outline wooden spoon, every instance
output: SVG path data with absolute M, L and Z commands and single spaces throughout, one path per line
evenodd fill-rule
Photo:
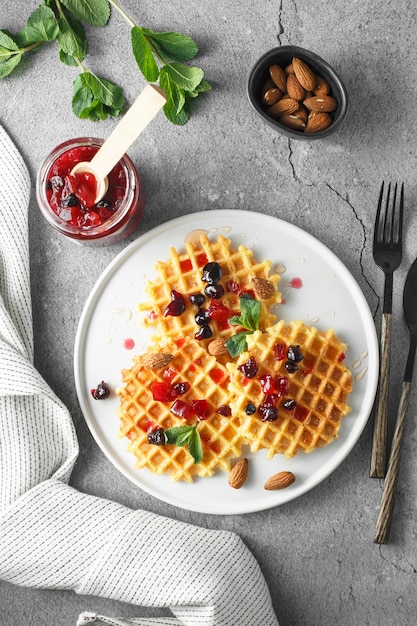
M 108 186 L 107 176 L 140 134 L 148 125 L 164 105 L 167 99 L 165 92 L 157 86 L 148 84 L 122 118 L 105 142 L 94 156 L 91 161 L 77 163 L 72 170 L 71 175 L 83 173 L 90 173 L 94 175 L 97 185 L 95 203 L 99 202 L 106 193 Z

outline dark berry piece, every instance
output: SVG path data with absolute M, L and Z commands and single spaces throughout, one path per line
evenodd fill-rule
M 172 385 L 172 386 L 177 395 L 182 395 L 188 391 L 190 389 L 191 385 L 187 382 L 179 382 Z
M 289 374 L 294 373 L 298 370 L 298 366 L 295 362 L 291 361 L 287 361 L 285 364 L 285 368 L 288 372 Z
M 291 411 L 295 409 L 297 405 L 296 401 L 294 400 L 288 400 L 283 403 L 283 408 L 289 411 Z
M 195 333 L 194 337 L 198 340 L 210 338 L 212 336 L 212 332 L 211 328 L 207 325 L 203 325 L 205 326 L 201 326 L 199 330 Z
M 203 294 L 199 293 L 195 293 L 197 294 L 192 294 L 189 296 L 189 300 L 190 302 L 198 307 L 199 307 L 203 304 L 204 300 L 205 299 Z
M 222 285 L 218 284 L 211 283 L 206 286 L 206 287 L 204 291 L 206 295 L 210 298 L 215 299 L 219 299 L 224 295 L 225 291 Z
M 77 196 L 75 194 L 71 193 L 66 196 L 62 200 L 62 206 L 67 207 L 75 206 L 79 204 Z
M 203 326 L 207 325 L 210 321 L 210 319 L 207 314 L 203 309 L 198 309 L 198 310 L 195 316 L 195 320 L 196 322 L 199 326 Z
M 239 371 L 247 378 L 253 378 L 255 377 L 258 370 L 258 367 L 256 361 L 254 357 L 250 357 L 246 362 L 239 366 L 238 367 Z
M 291 346 L 288 348 L 287 355 L 288 360 L 296 363 L 300 362 L 304 358 L 299 345 L 295 345 L 297 346 Z
M 278 411 L 276 407 L 274 406 L 263 406 L 261 405 L 259 409 L 260 412 L 262 416 L 262 421 L 275 421 L 278 417 Z
M 147 436 L 147 440 L 149 444 L 160 445 L 165 445 L 166 441 L 165 437 L 165 433 L 162 427 L 159 427 L 155 429 L 148 432 Z
M 222 271 L 220 265 L 216 262 L 208 262 L 203 268 L 202 281 L 206 282 L 211 284 L 216 283 L 221 279 L 222 275 Z
M 250 403 L 248 403 L 245 407 L 245 413 L 248 415 L 253 415 L 256 411 L 256 407 L 254 404 Z
M 230 407 L 227 405 L 220 405 L 217 410 L 217 413 L 221 415 L 222 416 L 227 417 L 231 416 L 232 412 Z
M 99 400 L 101 400 L 107 398 L 110 394 L 110 390 L 108 385 L 103 381 L 101 381 L 97 386 L 96 388 L 91 390 L 92 395 L 94 399 Z
M 163 314 L 164 317 L 171 316 L 178 316 L 182 314 L 185 310 L 185 304 L 184 297 L 178 292 L 172 289 L 171 294 L 171 302 L 167 306 Z

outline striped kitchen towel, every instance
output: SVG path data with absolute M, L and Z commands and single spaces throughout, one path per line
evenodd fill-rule
M 131 510 L 114 502 L 81 493 L 67 484 L 78 455 L 78 444 L 72 420 L 66 408 L 34 368 L 30 285 L 27 211 L 30 193 L 30 181 L 27 169 L 13 142 L 0 125 L 0 511 L 0 578 L 15 584 L 38 588 L 71 589 L 78 593 L 105 597 L 147 607 L 169 607 L 174 618 L 148 619 L 117 619 L 86 612 L 79 617 L 78 625 L 104 625 L 123 626 L 127 624 L 195 626 L 253 626 L 259 624 L 270 626 L 278 624 L 265 580 L 254 557 L 236 534 L 224 531 L 211 531 L 153 514 L 143 510 Z

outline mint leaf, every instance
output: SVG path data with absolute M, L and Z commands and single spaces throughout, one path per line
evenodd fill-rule
M 161 70 L 161 72 L 164 70 L 172 81 L 179 87 L 187 91 L 194 91 L 196 88 L 203 79 L 204 73 L 200 68 L 187 66 L 180 63 L 173 62 L 165 65 Z
M 57 38 L 57 42 L 60 48 L 60 59 L 67 64 L 72 65 L 75 63 L 70 58 L 76 57 L 81 61 L 83 60 L 87 52 L 88 45 L 87 42 L 84 29 L 81 23 L 73 17 L 68 15 L 67 17 L 58 19 L 59 32 Z
M 159 69 L 153 56 L 151 48 L 146 38 L 143 33 L 143 29 L 135 25 L 131 30 L 131 37 L 132 51 L 136 62 L 140 70 L 148 82 L 154 82 L 158 79 L 159 73 Z
M 77 17 L 82 21 L 90 25 L 97 26 L 105 26 L 109 19 L 110 15 L 110 8 L 108 0 L 61 0 L 62 4 Z
M 225 344 L 228 350 L 230 355 L 234 358 L 243 352 L 247 350 L 248 346 L 247 345 L 246 336 L 251 333 L 243 331 L 238 333 L 237 333 L 228 339 Z
M 177 32 L 155 32 L 151 30 L 143 28 L 142 30 L 147 39 L 151 42 L 158 55 L 166 62 L 171 61 L 176 61 L 181 62 L 188 61 L 194 58 L 198 51 L 198 47 L 192 38 Z
M 186 100 L 184 90 L 179 88 L 176 84 L 172 82 L 168 74 L 164 70 L 164 68 L 162 68 L 160 76 L 160 86 L 165 92 L 167 96 L 167 105 L 164 106 L 172 111 L 172 115 L 178 115 L 184 106 Z
M 165 436 L 167 444 L 173 444 L 179 446 L 183 446 L 188 444 L 189 451 L 194 460 L 194 463 L 199 463 L 203 457 L 203 453 L 201 439 L 200 435 L 197 429 L 198 421 L 193 425 L 179 426 L 170 428 L 165 431 Z
M 194 460 L 195 465 L 196 464 L 202 461 L 203 457 L 203 452 L 201 438 L 197 429 L 195 428 L 192 432 L 189 438 L 188 444 L 188 448 L 190 453 Z
M 10 34 L 6 33 L 4 30 L 0 30 L 0 46 L 10 51 L 17 51 L 19 50 L 19 46 L 15 41 Z
M 231 325 L 240 325 L 248 330 L 253 332 L 258 329 L 259 325 L 261 309 L 259 301 L 248 296 L 240 296 L 240 302 L 241 316 L 234 316 L 228 320 Z
M 0 79 L 5 77 L 9 75 L 21 61 L 22 55 L 23 54 L 19 53 L 0 64 Z
M 108 116 L 117 117 L 120 113 L 124 105 L 124 99 L 120 88 L 115 85 L 88 72 L 84 72 L 75 79 L 73 85 L 73 90 L 72 109 L 75 115 L 82 119 L 89 119 L 92 121 L 106 120 Z
M 228 320 L 230 325 L 239 325 L 247 330 L 238 333 L 227 340 L 225 344 L 231 356 L 235 357 L 247 349 L 247 345 L 246 336 L 252 333 L 258 329 L 259 325 L 261 309 L 260 302 L 247 295 L 245 295 L 240 297 L 240 303 L 241 315 L 232 317 Z
M 97 76 L 91 72 L 86 71 L 81 74 L 81 79 L 84 84 L 90 88 L 94 96 L 101 102 L 109 107 L 121 110 L 124 106 L 125 103 L 121 88 L 109 81 L 103 78 Z
M 54 13 L 48 6 L 41 5 L 30 15 L 24 28 L 17 34 L 17 39 L 21 47 L 30 45 L 42 41 L 49 41 L 53 40 L 57 37 L 59 30 L 58 23 Z

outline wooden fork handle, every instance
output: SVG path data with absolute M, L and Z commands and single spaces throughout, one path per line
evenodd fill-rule
M 398 476 L 403 437 L 404 435 L 405 421 L 407 413 L 411 386 L 411 382 L 403 382 L 402 393 L 399 406 L 395 430 L 393 438 L 391 452 L 381 500 L 381 505 L 377 521 L 374 543 L 384 544 L 388 543 L 389 528 L 390 530 L 393 509 Z
M 384 478 L 386 470 L 387 421 L 388 417 L 389 376 L 390 372 L 390 355 L 391 333 L 392 314 L 383 312 L 381 326 L 381 360 L 377 401 L 375 412 L 370 473 L 370 477 Z

